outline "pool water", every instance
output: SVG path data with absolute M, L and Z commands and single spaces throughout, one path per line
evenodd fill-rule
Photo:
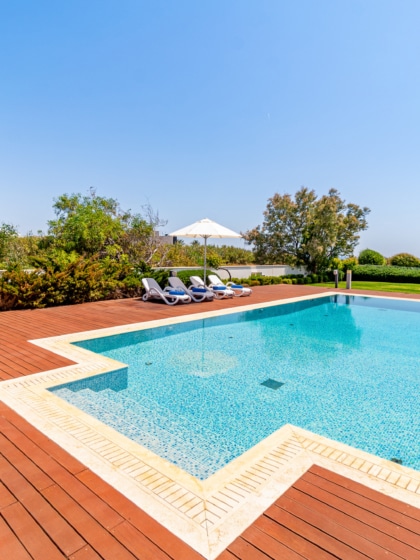
M 315 299 L 269 307 L 81 342 L 77 345 L 118 360 L 129 366 L 118 371 L 51 388 L 55 394 L 109 425 L 200 479 L 205 479 L 285 424 L 291 424 L 388 459 L 396 459 L 406 466 L 420 470 L 420 302 L 351 296 L 329 296 Z

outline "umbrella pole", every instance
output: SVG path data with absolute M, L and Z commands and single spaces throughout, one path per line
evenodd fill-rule
M 207 285 L 206 276 L 206 261 L 207 243 L 207 236 L 204 236 L 204 284 Z

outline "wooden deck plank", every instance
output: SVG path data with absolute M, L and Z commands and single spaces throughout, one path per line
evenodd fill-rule
M 16 463 L 17 453 L 8 452 L 9 448 L 11 444 L 2 446 L 5 455 L 14 465 L 18 464 L 21 472 L 31 483 L 41 491 L 54 483 L 58 484 L 65 490 L 98 521 L 107 529 L 109 529 L 122 522 L 123 518 L 113 509 L 86 486 L 83 484 L 53 458 L 42 449 L 35 446 L 32 441 L 23 436 L 18 438 L 14 438 L 15 442 L 20 444 L 24 453 L 31 453 L 32 458 L 36 464 L 26 458 L 23 452 L 19 456 L 20 461 Z M 38 480 L 40 472 L 45 477 L 40 484 Z M 16 433 L 9 430 L 8 437 L 13 437 Z M 32 468 L 28 469 L 27 461 Z M 87 470 L 84 466 L 82 470 Z M 0 446 L 2 442 L 0 438 Z
M 75 553 L 71 555 L 70 555 L 68 560 L 101 560 L 101 556 L 98 555 L 91 547 L 87 545 Z
M 52 459 L 71 473 L 75 474 L 87 468 L 82 463 L 56 444 L 46 436 L 13 411 L 4 403 L 0 402 L 0 428 L 5 436 L 36 462 L 44 458 L 48 458 Z
M 291 548 L 288 547 L 288 543 L 286 544 L 277 539 L 272 537 L 266 533 L 259 530 L 254 523 L 247 531 L 242 534 L 242 539 L 254 547 L 254 549 L 258 550 L 264 554 L 269 558 L 284 558 L 288 560 L 301 560 L 304 558 Z M 228 549 L 234 553 L 235 553 L 236 548 L 234 543 Z M 249 556 L 250 560 L 255 558 L 256 554 L 254 550 L 252 555 Z M 247 554 L 251 553 L 247 550 Z
M 132 553 L 136 558 L 140 558 L 143 560 L 171 560 L 170 556 L 159 548 L 142 533 L 138 530 L 129 522 L 125 521 L 112 530 L 112 534 L 116 536 L 120 542 L 122 542 Z
M 295 515 L 288 510 L 287 493 L 266 510 L 265 515 L 277 523 L 279 527 L 283 526 L 306 539 L 321 550 L 326 551 L 334 557 L 339 558 L 349 558 L 356 560 L 366 560 L 366 556 L 353 548 L 352 546 L 347 544 L 336 538 L 328 532 L 325 531 L 310 519 L 304 516 L 300 517 Z
M 76 551 L 86 544 L 72 528 L 43 497 L 41 493 L 28 482 L 18 470 L 19 465 L 13 465 L 9 463 L 2 457 L 0 457 L 0 471 L 8 487 L 9 492 L 22 504 L 26 511 L 48 536 L 58 549 L 67 555 Z
M 372 512 L 372 505 L 362 508 L 343 498 L 336 493 L 331 486 L 328 491 L 320 488 L 313 484 L 310 475 L 304 480 L 297 481 L 294 487 L 310 497 L 320 502 L 319 510 L 326 507 L 331 511 L 331 514 L 337 522 L 345 523 L 347 527 L 357 532 L 362 533 L 366 531 L 366 527 L 369 526 L 369 538 L 374 542 L 381 545 L 388 550 L 397 554 L 418 554 L 420 558 L 420 535 L 416 534 L 380 515 L 378 511 Z M 410 543 L 408 548 L 405 543 Z
M 19 469 L 20 474 L 24 476 L 36 489 L 40 490 L 52 484 L 52 480 L 40 469 L 19 449 L 12 444 L 4 435 L 0 434 L 0 447 L 2 455 L 14 466 Z
M 145 535 L 162 550 L 170 550 L 172 560 L 182 560 L 186 558 L 190 560 L 198 560 L 203 557 L 194 551 L 185 543 L 179 539 L 159 523 L 118 492 L 104 481 L 96 476 L 93 472 L 87 469 L 78 475 L 78 478 L 100 497 L 105 501 L 110 504 L 124 517 L 129 520 L 133 527 Z
M 276 557 L 269 556 L 264 552 L 255 547 L 241 536 L 234 541 L 228 548 L 225 552 L 218 556 L 217 560 L 225 560 L 226 553 L 230 555 L 228 558 L 232 557 L 236 559 L 245 560 L 271 560 Z M 280 554 L 277 558 L 284 560 L 288 560 L 287 554 L 287 549 L 280 557 Z M 301 558 L 298 560 L 302 560 Z
M 397 558 L 399 555 L 403 557 L 409 557 L 419 552 L 412 545 L 411 538 L 414 536 L 398 528 L 393 532 L 393 524 L 368 511 L 355 508 L 332 494 L 321 493 L 304 480 L 301 480 L 293 486 L 298 491 L 306 490 L 304 498 L 301 496 L 298 500 L 304 503 L 306 507 L 311 507 L 312 510 L 320 515 L 328 516 L 333 519 L 335 523 L 350 531 L 356 535 L 368 540 L 382 549 L 387 551 L 390 558 Z M 388 529 L 394 534 L 387 534 Z M 409 538 L 410 545 L 405 544 Z M 323 500 L 329 498 L 329 503 Z M 404 543 L 397 539 L 405 540 Z M 295 500 L 297 496 L 292 496 Z M 357 539 L 354 535 L 352 539 Z
M 6 487 L 0 479 L 0 513 L 3 508 L 8 506 L 16 502 L 17 502 L 17 500 L 13 495 Z M 2 473 L 2 479 L 4 475 Z
M 310 470 L 311 474 L 336 485 L 336 491 L 341 493 L 345 491 L 347 497 L 349 492 L 357 504 L 363 507 L 374 508 L 377 513 L 399 525 L 403 526 L 416 534 L 420 535 L 420 520 L 418 516 L 418 508 L 406 503 L 378 492 L 364 485 L 341 476 L 317 465 L 313 465 Z M 311 481 L 315 480 L 311 477 Z
M 51 541 L 38 523 L 37 523 L 20 503 L 16 503 L 3 509 L 1 514 L 4 519 L 13 532 L 18 538 L 19 541 L 28 552 L 30 557 L 38 559 L 61 560 L 66 557 Z
M 6 523 L 0 516 L 0 545 L 1 557 L 5 559 L 16 560 L 31 560 L 31 556 L 29 554 L 18 539 L 17 539 L 15 534 Z
M 54 485 L 43 491 L 43 495 L 63 517 L 65 517 L 86 542 L 102 557 L 107 560 L 113 560 L 116 558 L 123 560 L 136 560 L 134 556 L 107 530 L 95 519 L 88 514 L 78 503 L 59 486 Z
M 225 550 L 222 554 L 217 557 L 217 560 L 237 560 L 238 558 L 238 557 L 228 550 Z M 255 556 L 253 560 L 259 560 Z M 263 560 L 266 560 L 266 556 L 265 559 Z
M 316 498 L 299 492 L 295 486 L 288 490 L 287 495 L 288 509 L 296 515 L 304 516 L 307 520 L 320 528 L 338 540 L 350 546 L 355 547 L 359 551 L 367 556 L 377 557 L 383 549 L 380 544 L 374 542 L 372 533 L 369 526 L 364 525 L 365 532 L 362 534 L 356 532 L 352 518 L 344 515 L 339 519 L 346 519 L 344 524 L 337 522 L 337 510 L 319 502 Z M 399 560 L 395 554 L 388 552 L 387 557 L 393 560 Z
M 258 518 L 254 524 L 254 526 L 271 537 L 282 542 L 287 543 L 287 546 L 304 558 L 310 560 L 315 557 L 318 560 L 332 560 L 336 557 L 327 551 L 322 549 L 299 534 L 294 532 L 290 528 L 279 525 L 277 522 L 265 515 L 263 515 Z

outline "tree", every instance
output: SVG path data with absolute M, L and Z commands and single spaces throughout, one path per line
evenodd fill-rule
M 253 246 L 257 263 L 276 264 L 288 264 L 294 266 L 304 265 L 312 272 L 318 273 L 329 269 L 332 259 L 351 256 L 359 240 L 359 232 L 367 228 L 366 217 L 370 211 L 368 208 L 345 202 L 336 189 L 331 189 L 328 194 L 318 198 L 314 191 L 303 187 L 295 194 L 294 199 L 288 194 L 282 195 L 277 193 L 269 200 L 264 215 L 264 224 L 244 233 L 245 240 Z
M 420 259 L 411 254 L 407 253 L 400 253 L 391 257 L 389 260 L 390 265 L 394 266 L 415 267 L 420 267 Z
M 168 248 L 162 242 L 156 229 L 166 224 L 153 209 L 150 205 L 144 205 L 142 209 L 144 217 L 140 214 L 134 214 L 129 210 L 124 212 L 116 199 L 97 196 L 95 189 L 91 188 L 88 195 L 84 197 L 80 194 L 62 195 L 55 200 L 53 207 L 57 218 L 49 222 L 48 236 L 42 240 L 41 246 L 47 253 L 52 250 L 63 250 L 67 253 L 75 252 L 86 257 L 97 257 L 101 259 L 111 257 L 120 261 L 127 260 L 133 267 L 142 269 L 146 265 L 154 265 L 159 266 Z
M 386 265 L 386 259 L 383 255 L 376 251 L 370 249 L 366 249 L 361 251 L 359 255 L 358 260 L 359 264 L 364 265 Z
M 128 215 L 120 210 L 118 202 L 114 199 L 97 196 L 95 189 L 91 188 L 88 196 L 77 194 L 69 195 L 65 194 L 56 199 L 53 206 L 56 216 L 56 220 L 49 221 L 49 233 L 54 245 L 68 252 L 75 251 L 79 254 L 89 256 L 97 254 L 104 256 L 109 255 L 116 256 L 121 250 L 119 243 L 124 231 L 124 222 L 128 220 Z
M 126 217 L 124 227 L 124 235 L 122 238 L 122 246 L 130 262 L 137 267 L 142 267 L 143 264 L 161 266 L 171 245 L 162 243 L 158 233 L 158 228 L 163 227 L 167 222 L 159 217 L 159 213 L 154 211 L 148 203 L 142 207 L 145 217 L 139 214 L 132 215 L 128 214 Z
M 8 259 L 12 242 L 18 237 L 18 232 L 16 227 L 12 225 L 3 222 L 0 226 L 0 263 L 8 261 Z

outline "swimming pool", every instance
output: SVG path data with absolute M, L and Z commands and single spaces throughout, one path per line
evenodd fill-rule
M 52 392 L 109 425 L 195 476 L 202 481 L 285 424 L 292 424 L 385 458 L 401 461 L 405 465 L 420 470 L 419 405 L 420 303 L 353 296 L 332 296 L 150 329 L 120 335 L 78 342 L 79 346 L 108 356 L 129 365 L 123 370 L 51 388 Z

